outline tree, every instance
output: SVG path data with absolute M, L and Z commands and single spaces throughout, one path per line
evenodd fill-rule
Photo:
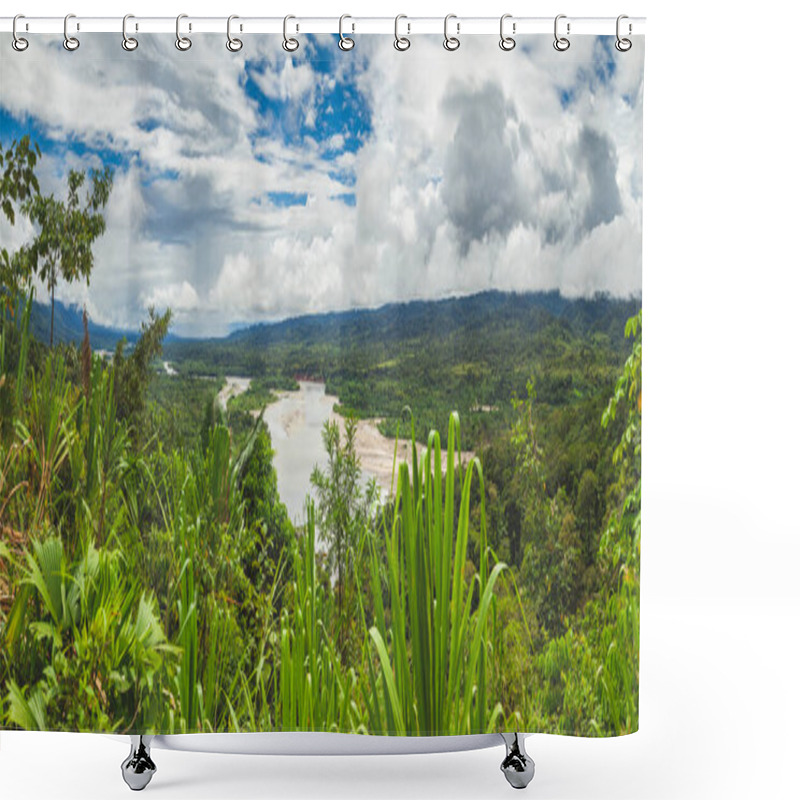
M 625 329 L 626 336 L 633 339 L 631 351 L 601 420 L 605 429 L 618 417 L 622 417 L 624 428 L 614 452 L 614 463 L 617 468 L 617 481 L 612 490 L 614 505 L 599 543 L 598 562 L 605 575 L 605 584 L 570 621 L 564 634 L 552 639 L 535 658 L 540 678 L 534 698 L 534 707 L 545 712 L 555 723 L 555 731 L 575 734 L 630 733 L 638 729 L 639 659 L 639 596 L 641 513 L 641 312 L 629 319 Z
M 285 506 L 280 499 L 277 486 L 277 475 L 273 463 L 274 452 L 269 432 L 262 426 L 256 436 L 240 473 L 240 484 L 244 507 L 244 518 L 248 528 L 254 532 L 253 543 L 255 548 L 254 559 L 245 561 L 244 570 L 259 593 L 266 593 L 273 580 L 281 554 L 291 541 L 294 531 Z
M 105 232 L 106 224 L 102 211 L 109 199 L 113 178 L 110 168 L 106 167 L 102 172 L 94 170 L 90 172 L 91 186 L 83 195 L 81 191 L 86 181 L 87 173 L 71 170 L 68 177 L 68 192 L 66 201 L 56 199 L 54 195 L 43 197 L 37 192 L 29 197 L 23 205 L 24 212 L 39 229 L 28 251 L 32 270 L 46 284 L 51 300 L 50 346 L 53 346 L 55 290 L 59 276 L 68 283 L 81 278 L 88 282 L 94 263 L 93 244 Z
M 520 539 L 516 545 L 515 550 L 519 550 L 539 535 L 543 535 L 549 521 L 548 512 L 550 505 L 547 499 L 545 474 L 539 428 L 535 418 L 534 410 L 537 394 L 535 387 L 535 378 L 531 377 L 526 384 L 526 397 L 522 399 L 513 396 L 512 403 L 515 414 L 510 433 L 510 440 L 515 456 L 515 468 L 511 484 L 513 496 L 521 499 L 520 519 L 521 523 Z
M 6 151 L 0 143 L 0 209 L 10 224 L 14 225 L 16 220 L 16 209 L 20 204 L 24 205 L 39 192 L 39 185 L 34 169 L 41 154 L 38 145 L 31 145 L 29 136 L 24 136 L 19 141 L 15 140 Z M 4 300 L 8 310 L 13 312 L 18 292 L 31 280 L 26 248 L 11 254 L 4 248 L 0 248 L 0 289 L 5 295 Z
M 131 427 L 136 440 L 141 441 L 146 402 L 146 395 L 150 377 L 150 364 L 153 358 L 161 354 L 163 340 L 167 333 L 171 319 L 171 310 L 167 309 L 164 314 L 159 316 L 152 307 L 148 309 L 149 319 L 141 324 L 141 334 L 130 357 L 123 356 L 126 343 L 124 338 L 118 341 L 113 361 L 115 398 L 118 419 L 126 421 Z
M 626 324 L 625 335 L 633 340 L 631 352 L 616 383 L 615 390 L 603 415 L 602 424 L 605 429 L 620 415 L 627 415 L 623 432 L 613 454 L 613 462 L 618 468 L 618 482 L 612 489 L 622 498 L 617 512 L 612 515 L 607 529 L 600 541 L 599 553 L 615 580 L 627 574 L 638 588 L 641 527 L 641 429 L 642 405 L 642 310 L 635 316 L 630 318 Z
M 575 505 L 575 512 L 582 539 L 584 561 L 588 564 L 592 564 L 595 555 L 600 526 L 602 521 L 602 506 L 600 496 L 599 480 L 593 470 L 588 469 L 583 472 L 578 487 Z
M 329 555 L 329 561 L 335 571 L 339 618 L 337 637 L 341 657 L 346 663 L 348 648 L 347 630 L 349 626 L 348 609 L 350 582 L 353 566 L 353 554 L 360 536 L 368 527 L 371 514 L 378 496 L 378 487 L 373 479 L 364 491 L 361 485 L 361 468 L 355 445 L 357 421 L 352 415 L 346 419 L 343 442 L 338 424 L 334 421 L 326 421 L 323 427 L 323 439 L 328 459 L 326 472 L 316 466 L 310 479 L 319 499 L 320 540 L 332 545 Z

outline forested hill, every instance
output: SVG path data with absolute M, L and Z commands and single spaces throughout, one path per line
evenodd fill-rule
M 624 322 L 641 308 L 641 299 L 617 299 L 606 296 L 570 300 L 556 292 L 519 294 L 490 291 L 464 297 L 392 304 L 378 308 L 302 316 L 273 323 L 258 324 L 232 333 L 226 338 L 167 341 L 164 348 L 164 356 L 188 374 L 242 375 L 265 378 L 277 388 L 299 375 L 328 381 L 335 377 L 363 378 L 377 369 L 388 378 L 400 368 L 414 361 L 417 379 L 420 367 L 427 363 L 439 373 L 444 363 L 452 366 L 482 363 L 497 375 L 530 371 L 531 363 L 561 349 L 559 342 L 569 348 L 580 342 L 601 347 L 606 353 L 600 360 L 619 366 L 624 350 Z
M 490 410 L 508 409 L 513 397 L 525 396 L 528 381 L 534 379 L 539 401 L 553 405 L 571 404 L 590 395 L 605 404 L 629 349 L 624 337 L 625 321 L 639 311 L 641 300 L 607 298 L 569 300 L 556 293 L 513 294 L 492 291 L 459 298 L 388 305 L 381 308 L 305 316 L 237 331 L 224 339 L 172 342 L 164 346 L 164 355 L 183 376 L 238 375 L 259 379 L 263 390 L 292 389 L 301 378 L 325 381 L 327 391 L 338 398 L 344 412 L 384 419 L 383 432 L 393 432 L 407 405 L 416 414 L 420 431 L 446 430 L 450 411 L 460 411 L 467 443 L 484 435 L 486 425 L 502 423 Z
M 82 317 L 82 309 L 76 306 L 68 306 L 56 299 L 54 314 L 54 343 L 80 344 L 84 336 Z M 138 331 L 125 331 L 96 324 L 89 319 L 88 324 L 91 344 L 94 349 L 114 350 L 118 340 L 124 337 L 129 342 L 135 342 L 139 335 Z M 51 310 L 50 303 L 33 302 L 31 312 L 30 331 L 35 338 L 43 342 L 49 342 L 50 334 Z
M 488 291 L 468 296 L 432 301 L 417 301 L 389 304 L 378 308 L 302 316 L 275 323 L 258 324 L 232 333 L 226 341 L 262 347 L 272 344 L 337 339 L 343 343 L 356 340 L 389 342 L 432 336 L 437 339 L 453 334 L 473 335 L 481 331 L 488 332 L 494 326 L 519 326 L 519 332 L 534 332 L 556 319 L 566 321 L 576 334 L 582 335 L 591 332 L 606 332 L 622 340 L 624 332 L 618 323 L 637 311 L 641 304 L 639 299 L 621 300 L 602 295 L 589 299 L 567 299 L 557 292 L 517 293 Z

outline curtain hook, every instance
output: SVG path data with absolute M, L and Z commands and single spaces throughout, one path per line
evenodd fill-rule
M 626 52 L 630 50 L 632 46 L 632 41 L 628 38 L 622 38 L 620 34 L 621 26 L 621 20 L 630 18 L 626 15 L 621 15 L 617 18 L 616 25 L 616 37 L 615 48 L 620 52 Z M 628 22 L 628 30 L 629 36 L 632 32 L 632 25 Z
M 288 24 L 289 20 L 296 19 L 296 17 L 292 15 L 288 15 L 284 18 L 283 33 L 283 41 L 282 46 L 285 51 L 290 52 L 296 51 L 299 47 L 299 41 L 295 38 L 288 37 Z
M 399 34 L 399 21 L 408 17 L 404 14 L 400 14 L 395 19 L 395 37 L 394 46 L 397 50 L 402 52 L 408 50 L 411 45 L 410 39 L 407 36 L 402 38 Z M 410 34 L 410 23 L 407 22 L 407 33 Z
M 444 24 L 444 40 L 443 45 L 445 49 L 451 52 L 457 50 L 460 46 L 460 39 L 456 36 L 449 36 L 448 31 L 448 24 L 450 19 L 457 19 L 456 14 L 449 14 L 445 17 Z M 460 28 L 460 23 L 457 23 L 457 34 Z
M 186 51 L 190 49 L 192 45 L 192 40 L 188 37 L 182 36 L 180 30 L 180 24 L 182 19 L 188 18 L 188 14 L 179 14 L 176 19 L 176 38 L 175 45 L 178 50 L 182 51 Z
M 515 39 L 511 36 L 506 36 L 504 33 L 504 24 L 506 19 L 512 19 L 512 14 L 503 14 L 500 20 L 500 38 L 499 47 L 506 52 L 513 50 L 516 45 Z M 516 32 L 515 22 L 512 27 L 512 32 Z
M 349 37 L 345 37 L 343 33 L 343 24 L 345 19 L 352 19 L 351 15 L 345 14 L 340 17 L 339 24 L 339 40 L 338 45 L 341 50 L 346 51 L 352 50 L 355 44 L 354 40 Z M 354 31 L 354 23 L 351 23 L 353 33 Z
M 80 45 L 79 39 L 69 35 L 68 28 L 69 20 L 76 18 L 76 14 L 67 14 L 64 19 L 64 38 L 63 47 L 70 52 L 77 50 Z
M 134 15 L 130 14 L 126 14 L 123 18 L 122 27 L 122 41 L 121 45 L 123 49 L 129 52 L 133 51 L 137 48 L 139 43 L 137 39 L 133 37 L 129 37 L 127 33 L 127 23 L 129 19 L 135 19 Z
M 227 26 L 227 39 L 226 46 L 229 51 L 234 53 L 239 51 L 243 48 L 243 43 L 241 39 L 232 36 L 231 29 L 231 25 L 232 21 L 240 18 L 236 15 L 232 15 L 228 17 Z
M 564 36 L 559 36 L 558 27 L 559 20 L 568 18 L 565 14 L 560 14 L 555 17 L 554 28 L 554 35 L 555 39 L 553 44 L 554 48 L 560 52 L 563 52 L 569 49 L 570 45 L 569 39 Z M 568 21 L 567 26 L 567 34 L 570 34 L 570 24 Z
M 12 46 L 15 51 L 22 52 L 28 48 L 29 44 L 28 40 L 26 38 L 20 37 L 17 31 L 17 24 L 19 19 L 25 19 L 25 15 L 18 14 L 13 18 L 12 29 Z

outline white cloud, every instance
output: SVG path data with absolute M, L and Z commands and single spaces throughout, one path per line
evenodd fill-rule
M 296 65 L 291 59 L 287 59 L 281 64 L 266 64 L 263 70 L 255 72 L 253 78 L 264 95 L 271 98 L 304 103 L 317 84 L 317 74 L 311 64 L 303 63 Z
M 99 155 L 74 148 L 76 142 L 121 158 L 107 212 L 107 233 L 97 244 L 91 287 L 61 286 L 58 296 L 90 303 L 96 321 L 134 327 L 149 304 L 173 306 L 179 332 L 223 334 L 231 323 L 485 289 L 558 289 L 572 296 L 601 290 L 623 295 L 641 290 L 642 84 L 643 46 L 620 56 L 597 40 L 575 36 L 568 54 L 554 52 L 549 37 L 533 37 L 504 54 L 490 37 L 467 37 L 457 53 L 445 53 L 439 37 L 416 36 L 410 52 L 397 54 L 389 37 L 361 36 L 353 53 L 341 55 L 332 39 L 305 37 L 298 55 L 286 56 L 276 37 L 249 37 L 244 53 L 233 58 L 215 37 L 197 37 L 191 51 L 177 53 L 171 36 L 146 36 L 135 53 L 124 53 L 116 36 L 92 34 L 75 54 L 64 53 L 60 37 L 40 38 L 25 56 L 0 48 L 0 105 L 24 126 L 29 118 L 61 147 L 47 152 L 41 166 L 43 188 L 62 192 L 66 169 L 101 165 Z M 371 129 L 355 153 L 350 148 L 358 103 L 365 107 Z M 270 200 L 270 193 L 307 196 L 307 203 L 285 207 Z M 0 228 L 4 240 L 18 244 L 28 232 L 22 224 L 11 231 Z M 247 78 L 274 105 L 261 114 Z M 357 198 L 354 209 L 335 196 L 351 193 Z M 357 87 L 359 98 L 342 94 L 345 86 Z
M 153 306 L 158 310 L 170 308 L 179 313 L 196 310 L 200 307 L 199 295 L 191 284 L 184 280 L 180 283 L 171 284 L 164 286 L 158 286 L 142 299 L 142 305 L 149 307 Z

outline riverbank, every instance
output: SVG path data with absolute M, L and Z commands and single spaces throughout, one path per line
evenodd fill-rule
M 334 420 L 344 437 L 345 417 L 334 410 L 339 398 L 325 393 L 325 385 L 319 382 L 300 380 L 296 391 L 274 391 L 275 399 L 263 410 L 250 411 L 254 418 L 260 415 L 270 431 L 279 493 L 289 512 L 290 518 L 297 524 L 303 521 L 306 496 L 311 493 L 310 477 L 315 465 L 324 469 L 327 459 L 322 435 L 325 422 Z M 361 467 L 363 483 L 375 479 L 385 499 L 393 493 L 396 471 L 401 461 L 411 462 L 412 442 L 404 439 L 398 440 L 395 455 L 395 439 L 384 436 L 379 430 L 380 418 L 369 418 L 357 420 L 355 441 L 356 451 Z M 229 376 L 217 399 L 223 408 L 229 400 L 247 391 L 251 379 Z M 470 451 L 462 451 L 462 463 L 467 463 L 475 454 Z M 421 458 L 424 447 L 417 442 L 417 457 Z M 442 467 L 446 469 L 446 452 L 442 452 Z
M 393 488 L 393 477 L 396 481 L 396 471 L 402 461 L 411 464 L 412 452 L 412 444 L 410 440 L 404 439 L 397 440 L 395 462 L 395 439 L 384 436 L 378 428 L 382 420 L 377 418 L 358 419 L 355 440 L 356 450 L 363 471 L 371 476 L 375 477 L 385 496 L 392 494 Z M 334 411 L 331 416 L 338 424 L 343 436 L 346 418 Z M 466 464 L 475 454 L 471 451 L 462 451 L 462 464 Z M 424 448 L 418 441 L 416 445 L 417 457 L 421 458 Z M 446 451 L 442 451 L 442 468 L 446 470 Z
M 247 377 L 225 376 L 225 384 L 218 394 L 217 401 L 221 409 L 225 410 L 227 406 L 227 402 L 237 396 L 247 391 L 250 386 L 252 379 Z

